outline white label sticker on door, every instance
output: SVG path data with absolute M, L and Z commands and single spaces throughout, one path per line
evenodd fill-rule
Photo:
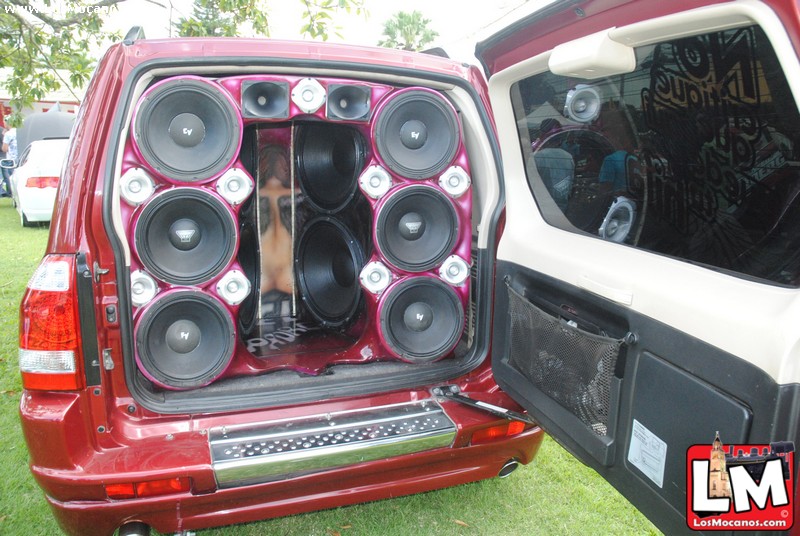
M 663 481 L 667 449 L 667 444 L 638 421 L 634 419 L 631 439 L 628 454 L 628 461 L 641 471 L 657 485 L 663 489 Z

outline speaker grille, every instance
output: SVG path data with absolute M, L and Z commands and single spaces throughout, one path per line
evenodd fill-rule
M 184 182 L 193 182 L 207 180 L 220 174 L 230 166 L 239 151 L 242 133 L 241 119 L 232 100 L 222 89 L 203 79 L 195 77 L 177 77 L 160 82 L 149 89 L 137 105 L 134 122 L 134 135 L 137 147 L 142 157 L 154 170 L 171 179 Z
M 456 155 L 460 141 L 459 124 L 454 110 L 443 97 L 430 91 L 418 89 L 409 89 L 397 93 L 379 112 L 374 131 L 376 147 L 379 154 L 388 167 L 400 175 L 414 179 L 428 178 L 442 172 L 450 163 Z
M 389 197 L 378 213 L 376 235 L 378 247 L 388 261 L 398 269 L 414 272 L 419 272 L 431 269 L 442 263 L 452 250 L 457 240 L 459 227 L 459 220 L 455 209 L 447 196 L 434 188 L 419 185 L 415 185 L 398 190 Z
M 165 282 L 180 285 L 197 285 L 208 281 L 223 271 L 232 260 L 236 249 L 236 226 L 233 216 L 223 202 L 205 190 L 193 188 L 173 188 L 154 197 L 144 208 L 137 222 L 134 235 L 137 254 L 142 262 L 153 275 Z
M 464 327 L 464 312 L 460 299 L 453 289 L 439 280 L 431 277 L 411 277 L 390 288 L 381 309 L 380 318 L 382 334 L 389 349 L 399 357 L 410 362 L 421 363 L 429 362 L 442 358 L 457 344 Z
M 235 335 L 233 320 L 226 308 L 217 300 L 197 290 L 180 290 L 163 296 L 146 309 L 138 321 L 136 334 L 137 350 L 137 361 L 143 374 L 157 384 L 168 389 L 186 389 L 204 386 L 218 378 L 226 369 L 233 355 Z

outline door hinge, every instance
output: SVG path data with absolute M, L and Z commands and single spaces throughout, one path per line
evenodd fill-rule
M 447 385 L 434 388 L 431 393 L 439 399 L 449 400 L 478 409 L 485 411 L 493 415 L 505 418 L 514 421 L 519 421 L 533 425 L 537 424 L 532 418 L 527 415 L 495 405 L 473 399 L 460 393 L 460 389 L 455 385 Z

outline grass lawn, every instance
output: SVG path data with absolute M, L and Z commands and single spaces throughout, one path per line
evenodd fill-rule
M 256 523 L 203 531 L 203 535 L 243 536 L 248 535 L 356 536 L 361 535 L 400 536 L 583 534 L 658 534 L 658 530 L 599 476 L 579 463 L 554 442 L 547 437 L 535 462 L 503 480 L 495 479 L 424 494 Z M 56 535 L 60 533 L 41 492 L 28 472 L 26 451 L 19 424 L 17 410 L 21 389 L 17 365 L 17 338 L 18 304 L 28 280 L 44 252 L 49 230 L 45 227 L 23 229 L 9 200 L 0 201 L 0 351 L 0 514 L 0 535 Z

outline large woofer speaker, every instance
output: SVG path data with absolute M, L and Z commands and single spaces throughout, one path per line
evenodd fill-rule
M 354 129 L 340 125 L 323 124 L 309 124 L 298 127 L 295 144 L 296 166 L 300 184 L 306 200 L 318 211 L 329 213 L 338 212 L 350 203 L 357 190 L 357 179 L 364 166 L 365 152 L 364 141 L 361 135 Z
M 390 289 L 380 310 L 380 321 L 383 338 L 389 349 L 402 359 L 417 363 L 430 362 L 445 356 L 458 342 L 464 327 L 464 311 L 459 297 L 452 288 L 436 278 L 428 277 L 414 277 L 405 280 Z
M 376 228 L 377 245 L 387 260 L 398 269 L 414 272 L 426 271 L 440 265 L 453 249 L 458 238 L 459 222 L 455 208 L 446 195 L 431 187 L 416 185 L 397 190 L 390 196 L 379 210 Z
M 223 271 L 233 258 L 236 250 L 236 224 L 233 216 L 224 203 L 212 194 L 202 189 L 184 187 L 170 189 L 154 197 L 144 208 L 137 222 L 134 235 L 136 250 L 141 261 L 154 276 L 168 283 L 180 285 L 197 285 L 208 281 Z
M 400 91 L 379 111 L 374 131 L 375 141 L 377 150 L 386 165 L 400 175 L 414 179 L 422 179 L 431 177 L 441 172 L 448 166 L 455 156 L 459 146 L 460 138 L 459 124 L 455 112 L 450 104 L 439 94 L 430 91 L 418 89 Z
M 232 99 L 218 86 L 197 77 L 178 77 L 165 80 L 155 85 L 144 94 L 137 106 L 134 123 L 134 138 L 140 154 L 151 167 L 168 178 L 186 182 L 202 181 L 216 176 L 228 168 L 238 153 L 242 134 L 241 120 Z
M 235 331 L 232 317 L 226 308 L 216 299 L 196 290 L 181 290 L 163 296 L 146 309 L 137 324 L 136 339 L 138 352 L 137 361 L 143 374 L 157 384 L 168 389 L 186 389 L 204 386 L 218 378 L 226 369 L 232 357 L 235 345 Z
M 302 299 L 308 310 L 321 325 L 332 328 L 342 327 L 354 320 L 357 312 L 362 303 L 362 296 L 359 281 L 359 274 L 365 262 L 365 253 L 362 245 L 351 231 L 342 221 L 332 217 L 322 216 L 313 220 L 306 225 L 297 246 L 296 271 Z

